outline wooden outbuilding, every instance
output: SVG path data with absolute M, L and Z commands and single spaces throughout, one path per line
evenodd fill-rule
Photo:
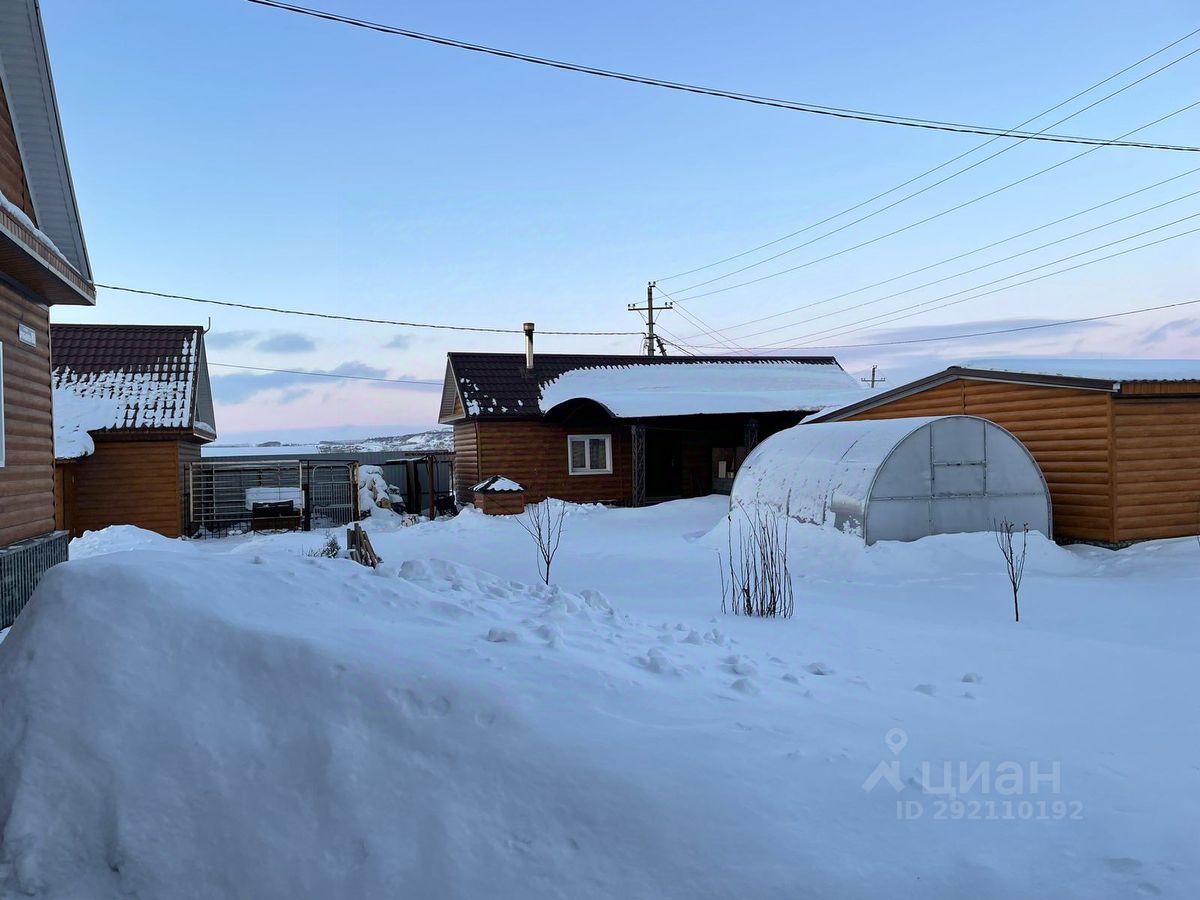
M 59 527 L 75 535 L 116 524 L 136 525 L 170 537 L 182 536 L 185 526 L 184 494 L 186 465 L 200 460 L 200 446 L 216 438 L 211 390 L 201 327 L 193 326 L 75 325 L 52 325 L 56 455 L 56 517 Z
M 13 621 L 47 568 L 67 558 L 67 535 L 55 530 L 49 312 L 52 305 L 95 305 L 95 291 L 65 150 L 37 0 L 11 0 L 0 5 L 0 629 Z
M 1025 358 L 983 361 L 959 366 L 815 416 L 813 422 L 962 414 L 984 417 L 1007 429 L 1023 442 L 1041 467 L 1051 493 L 1056 538 L 1118 546 L 1138 541 L 1200 534 L 1200 360 L 1056 360 Z
M 549 496 L 565 500 L 639 506 L 660 500 L 729 492 L 737 468 L 760 439 L 796 424 L 815 411 L 861 396 L 864 388 L 831 357 L 670 357 L 534 354 L 449 353 L 439 421 L 454 426 L 456 496 L 460 503 L 473 502 L 475 485 L 502 474 L 523 486 L 525 502 L 536 503 Z

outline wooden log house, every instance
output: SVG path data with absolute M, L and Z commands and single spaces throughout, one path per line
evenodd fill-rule
M 56 443 L 56 523 L 73 535 L 117 524 L 135 525 L 174 538 L 184 534 L 187 464 L 200 461 L 201 447 L 216 438 L 210 382 L 204 346 L 204 328 L 194 326 L 99 325 L 52 325 Z M 74 419 L 72 410 L 81 410 L 82 420 Z
M 47 568 L 67 557 L 67 535 L 55 529 L 49 311 L 51 305 L 95 305 L 95 290 L 69 170 L 37 0 L 13 0 L 0 5 L 0 628 L 10 624 Z
M 460 503 L 473 502 L 473 486 L 499 475 L 522 484 L 528 503 L 552 497 L 566 500 L 638 506 L 661 500 L 728 492 L 738 465 L 759 440 L 794 425 L 817 410 L 860 396 L 864 388 L 831 357 L 663 357 L 600 355 L 533 354 L 531 346 L 526 353 L 449 353 L 439 420 L 454 427 L 456 497 Z
M 1200 534 L 1200 360 L 1053 360 L 1027 359 L 989 360 L 959 366 L 815 416 L 813 422 L 962 414 L 984 417 L 1009 430 L 1026 445 L 1046 476 L 1052 499 L 1055 536 L 1060 540 L 1122 546 L 1135 541 Z

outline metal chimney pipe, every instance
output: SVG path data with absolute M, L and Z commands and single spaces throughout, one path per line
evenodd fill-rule
M 523 326 L 525 337 L 526 370 L 532 371 L 534 367 L 534 338 L 535 324 L 531 322 L 525 322 Z

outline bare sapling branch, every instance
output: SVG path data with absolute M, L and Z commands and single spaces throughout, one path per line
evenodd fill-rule
M 536 546 L 538 557 L 539 573 L 545 583 L 549 585 L 552 564 L 561 541 L 566 509 L 566 503 L 548 498 L 542 502 L 528 505 L 523 515 L 517 518 L 517 522 L 530 536 Z
M 1025 567 L 1029 529 L 1027 523 L 1019 527 L 1006 519 L 998 523 L 994 523 L 993 531 L 999 548 L 1005 560 L 1006 570 L 1012 591 L 1015 621 L 1019 623 L 1019 593 Z M 1022 539 L 1018 549 L 1014 536 L 1019 531 Z
M 794 589 L 788 562 L 789 503 L 782 516 L 758 503 L 749 508 L 739 503 L 736 511 L 731 511 L 727 519 L 727 555 L 718 558 L 722 593 L 722 612 L 732 611 L 736 615 L 789 618 L 794 614 Z M 737 532 L 736 550 L 734 543 L 735 523 Z

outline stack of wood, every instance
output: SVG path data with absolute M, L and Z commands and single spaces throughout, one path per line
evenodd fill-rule
M 365 566 L 376 568 L 382 561 L 374 549 L 367 533 L 362 529 L 360 524 L 356 523 L 353 527 L 347 529 L 347 548 L 351 559 Z

